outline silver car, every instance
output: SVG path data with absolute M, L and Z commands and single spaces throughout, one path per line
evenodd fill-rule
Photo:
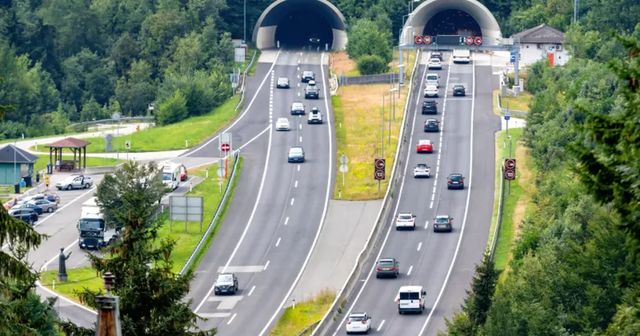
M 52 213 L 56 211 L 58 207 L 57 203 L 49 201 L 50 200 L 44 199 L 35 199 L 27 202 L 28 204 L 32 204 L 38 206 L 42 208 L 44 213 L 45 212 Z

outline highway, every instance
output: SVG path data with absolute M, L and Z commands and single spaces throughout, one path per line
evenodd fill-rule
M 325 54 L 283 50 L 275 56 L 274 63 L 267 61 L 258 64 L 254 83 L 255 90 L 249 88 L 250 95 L 245 103 L 246 115 L 232 130 L 233 144 L 252 142 L 240 146 L 244 163 L 231 205 L 213 243 L 196 269 L 189 296 L 195 312 L 207 319 L 199 324 L 203 328 L 217 327 L 219 335 L 261 335 L 267 333 L 285 306 L 290 303 L 286 301 L 307 261 L 323 223 L 333 182 L 334 140 Z M 213 292 L 214 281 L 219 272 L 234 272 L 238 276 L 240 291 L 235 295 L 215 296 Z M 307 112 L 314 106 L 318 107 L 323 115 L 324 123 L 320 125 L 307 125 L 307 116 L 290 116 L 290 106 L 293 101 L 303 101 Z M 320 100 L 304 100 L 304 84 L 300 82 L 300 74 L 306 70 L 314 71 L 320 91 Z M 303 146 L 307 160 L 301 164 L 287 163 L 288 147 Z M 274 122 L 279 117 L 289 117 L 292 129 L 287 132 L 275 131 Z M 278 77 L 289 77 L 291 89 L 276 89 L 275 84 Z
M 485 249 L 491 218 L 494 182 L 494 132 L 499 129 L 499 121 L 491 110 L 491 67 L 477 64 L 452 64 L 446 55 L 443 70 L 426 70 L 426 58 L 421 59 L 409 109 L 410 143 L 405 152 L 400 154 L 406 164 L 399 168 L 403 175 L 399 200 L 392 205 L 395 215 L 386 222 L 380 250 L 358 277 L 362 284 L 355 289 L 346 306 L 348 310 L 343 319 L 333 322 L 332 335 L 345 334 L 345 320 L 349 312 L 368 312 L 372 318 L 372 333 L 384 335 L 436 335 L 437 331 L 444 329 L 444 317 L 450 318 L 462 302 L 472 276 L 475 264 L 479 262 Z M 440 125 L 440 133 L 423 133 L 425 116 L 421 114 L 422 96 L 426 72 L 440 73 L 440 97 L 438 103 Z M 400 315 L 395 300 L 399 287 L 404 285 L 421 285 L 427 291 L 426 310 L 422 315 Z M 401 273 L 398 279 L 379 279 L 375 278 L 374 261 L 381 257 L 393 257 L 399 260 Z M 395 231 L 395 216 L 401 212 L 412 212 L 416 217 L 416 231 Z M 436 215 L 449 215 L 453 217 L 453 233 L 433 233 L 432 221 Z M 447 174 L 460 171 L 466 178 L 464 190 L 447 190 Z M 414 179 L 412 170 L 416 164 L 426 162 L 431 168 L 432 177 L 428 179 Z M 434 144 L 434 152 L 430 154 L 416 154 L 416 145 L 419 139 L 430 139 Z M 451 97 L 453 84 L 465 84 L 466 97 Z

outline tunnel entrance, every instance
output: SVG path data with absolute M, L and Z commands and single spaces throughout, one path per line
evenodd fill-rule
M 277 0 L 267 7 L 260 16 L 254 28 L 253 39 L 258 49 L 265 49 L 281 47 L 289 48 L 316 47 L 323 51 L 325 47 L 335 50 L 345 49 L 347 41 L 346 26 L 345 18 L 333 4 L 326 0 Z
M 422 34 L 431 36 L 444 35 L 477 36 L 482 36 L 482 32 L 480 27 L 476 20 L 469 14 L 459 9 L 449 9 L 437 13 L 428 21 L 423 30 Z
M 280 47 L 285 48 L 319 47 L 323 50 L 326 43 L 331 49 L 333 42 L 333 35 L 331 27 L 328 21 L 323 17 L 308 11 L 299 10 L 288 13 L 281 19 L 277 26 L 275 34 L 275 39 L 280 43 Z

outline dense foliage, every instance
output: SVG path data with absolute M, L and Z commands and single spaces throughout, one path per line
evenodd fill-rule
M 183 1 L 161 0 L 51 0 L 47 1 L 0 1 L 0 104 L 8 109 L 0 125 L 0 138 L 15 138 L 23 134 L 28 137 L 61 132 L 70 122 L 85 121 L 110 117 L 114 113 L 130 116 L 146 115 L 148 103 L 157 102 L 156 106 L 164 106 L 162 122 L 172 122 L 188 116 L 199 115 L 210 111 L 231 95 L 231 89 L 227 74 L 233 70 L 233 48 L 230 35 L 221 26 L 220 11 L 225 10 L 227 4 L 222 0 L 193 0 Z M 162 104 L 181 93 L 186 101 L 186 115 L 182 109 L 173 110 L 174 104 Z

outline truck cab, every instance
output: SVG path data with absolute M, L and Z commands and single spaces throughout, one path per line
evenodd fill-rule
M 425 302 L 426 292 L 422 286 L 411 285 L 409 286 L 401 286 L 396 297 L 396 303 L 398 304 L 398 308 L 399 314 L 408 313 L 416 313 L 420 314 L 424 311 L 425 307 Z
M 79 236 L 78 242 L 81 249 L 97 249 L 108 245 L 117 239 L 118 235 L 116 228 L 107 224 L 99 207 L 96 202 L 96 197 L 92 197 L 82 205 L 82 213 L 77 225 Z

